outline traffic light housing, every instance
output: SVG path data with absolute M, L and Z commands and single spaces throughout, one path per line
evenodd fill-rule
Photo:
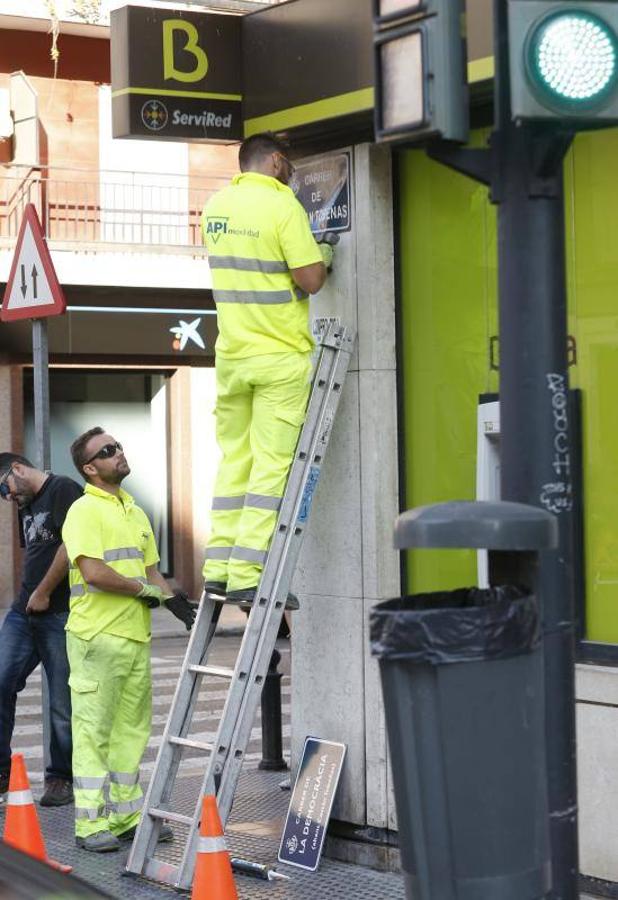
M 463 0 L 374 0 L 375 111 L 376 141 L 404 141 L 408 143 L 433 136 L 463 142 L 467 141 L 469 125 Z
M 565 122 L 575 129 L 599 126 L 618 120 L 618 2 L 614 0 L 551 0 L 508 0 L 509 67 L 511 91 L 511 113 L 514 120 L 532 119 Z

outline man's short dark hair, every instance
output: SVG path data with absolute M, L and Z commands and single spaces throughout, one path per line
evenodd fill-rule
M 83 471 L 83 466 L 87 463 L 88 457 L 85 452 L 85 448 L 91 439 L 95 436 L 105 434 L 105 430 L 99 426 L 90 429 L 78 437 L 71 445 L 70 450 L 73 462 L 80 476 L 88 480 L 87 476 Z
M 266 157 L 272 153 L 277 152 L 287 157 L 288 150 L 284 144 L 270 132 L 266 132 L 253 135 L 246 139 L 241 145 L 239 152 L 239 165 L 241 172 L 249 171 Z
M 29 468 L 36 468 L 27 458 L 19 454 L 8 452 L 0 453 L 0 477 L 6 473 L 10 469 L 13 464 L 18 463 Z

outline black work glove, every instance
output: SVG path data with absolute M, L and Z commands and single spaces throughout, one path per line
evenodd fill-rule
M 196 617 L 196 611 L 194 606 L 188 601 L 188 595 L 184 592 L 178 590 L 171 598 L 164 600 L 164 604 L 170 611 L 175 616 L 185 624 L 187 631 L 190 631 Z

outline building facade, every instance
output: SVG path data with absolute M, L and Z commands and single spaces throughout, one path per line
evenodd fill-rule
M 216 322 L 208 265 L 201 243 L 199 217 L 205 200 L 236 172 L 237 154 L 234 146 L 113 140 L 111 130 L 109 11 L 94 23 L 63 19 L 55 45 L 45 3 L 31 4 L 25 16 L 22 4 L 5 3 L 0 10 L 0 38 L 3 47 L 0 85 L 0 282 L 6 282 L 25 203 L 35 204 L 67 302 L 67 314 L 49 321 L 52 469 L 75 476 L 67 449 L 75 436 L 93 425 L 102 425 L 124 443 L 133 471 L 130 487 L 152 518 L 161 548 L 163 569 L 180 585 L 197 597 L 208 521 L 210 486 L 216 464 L 212 414 L 214 403 L 212 370 Z M 31 327 L 29 321 L 0 324 L 1 431 L 4 445 L 34 458 Z M 12 510 L 0 509 L 0 549 L 5 562 L 0 573 L 0 607 L 11 604 L 19 558 Z
M 500 461 L 496 219 L 486 188 L 431 161 L 422 150 L 392 150 L 338 136 L 330 142 L 350 153 L 350 228 L 342 234 L 333 274 L 312 304 L 312 317 L 336 316 L 358 330 L 358 340 L 295 582 L 302 604 L 293 628 L 292 752 L 296 761 L 307 733 L 345 742 L 349 752 L 334 812 L 331 851 L 384 866 L 394 865 L 396 821 L 377 667 L 368 650 L 368 616 L 373 604 L 403 592 L 428 591 L 483 583 L 484 560 L 471 551 L 412 553 L 402 562 L 392 548 L 392 522 L 401 509 L 448 500 L 496 496 Z M 124 442 L 135 472 L 132 488 L 154 519 L 169 575 L 197 596 L 216 452 L 212 427 L 214 315 L 208 266 L 199 241 L 198 216 L 204 201 L 237 168 L 234 148 L 111 139 L 108 26 L 68 24 L 60 36 L 57 73 L 49 56 L 47 21 L 13 16 L 1 21 L 3 44 L 10 49 L 0 77 L 0 121 L 10 133 L 0 144 L 0 283 L 6 279 L 23 203 L 37 205 L 70 310 L 50 325 L 53 468 L 70 473 L 67 445 L 81 429 L 101 423 Z M 618 779 L 614 778 L 618 652 L 618 528 L 613 508 L 618 479 L 613 388 L 618 365 L 618 320 L 613 313 L 618 257 L 613 240 L 618 130 L 578 135 L 565 162 L 570 375 L 579 467 L 576 483 L 581 508 L 575 564 L 578 618 L 577 689 L 581 872 L 618 883 L 618 867 L 611 840 L 618 811 Z M 32 399 L 29 325 L 0 325 L 0 429 L 6 446 L 29 453 L 32 446 Z M 473 145 L 484 146 L 491 121 L 486 105 L 492 78 L 490 1 L 469 0 L 469 75 L 475 94 Z M 0 605 L 11 601 L 19 557 L 11 511 L 0 508 Z M 251 3 L 218 3 L 247 11 Z M 275 119 L 285 131 L 285 109 Z M 314 140 L 309 156 L 324 151 Z

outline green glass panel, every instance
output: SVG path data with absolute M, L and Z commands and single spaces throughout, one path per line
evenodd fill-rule
M 476 434 L 476 406 L 479 394 L 498 392 L 497 374 L 489 369 L 488 340 L 498 333 L 496 287 L 496 218 L 484 187 L 431 161 L 421 151 L 407 151 L 398 156 L 400 195 L 400 266 L 401 294 L 400 329 L 406 508 L 453 499 L 469 499 L 475 496 Z M 615 397 L 618 380 L 618 182 L 613 174 L 618 153 L 618 129 L 579 134 L 565 161 L 565 203 L 569 333 L 577 363 L 569 368 L 571 386 L 582 390 L 583 419 L 582 426 L 584 507 L 586 637 L 596 641 L 618 643 L 618 416 Z M 447 589 L 476 582 L 476 558 L 471 551 L 417 551 L 409 554 L 408 591 Z
M 477 406 L 479 394 L 497 391 L 497 375 L 489 368 L 489 338 L 497 333 L 496 292 L 496 218 L 484 187 L 428 159 L 422 151 L 401 152 L 398 163 L 400 189 L 401 335 L 405 448 L 405 495 L 407 508 L 431 503 L 475 497 Z M 448 589 L 476 583 L 476 554 L 472 551 L 435 551 L 411 551 L 408 560 L 408 591 Z
M 618 384 L 618 212 L 618 181 L 614 176 L 618 154 L 618 130 L 608 130 L 578 135 L 565 166 L 567 255 L 569 296 L 569 328 L 577 345 L 577 366 L 570 369 L 571 385 L 582 390 L 583 422 L 582 428 L 584 500 L 586 637 L 595 641 L 618 643 L 618 418 L 616 395 Z

